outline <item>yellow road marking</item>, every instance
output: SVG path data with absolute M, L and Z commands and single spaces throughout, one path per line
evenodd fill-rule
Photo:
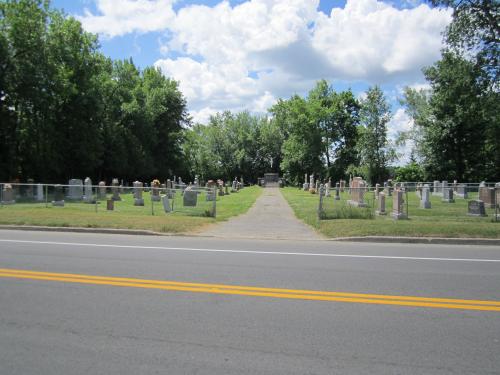
M 238 295 L 309 300 L 346 302 L 357 303 L 391 305 L 424 307 L 489 311 L 500 311 L 500 301 L 472 300 L 441 298 L 385 295 L 305 290 L 284 289 L 214 284 L 193 283 L 181 282 L 100 276 L 60 273 L 56 273 L 0 268 L 0 277 L 78 283 L 100 285 L 106 285 L 177 291 Z

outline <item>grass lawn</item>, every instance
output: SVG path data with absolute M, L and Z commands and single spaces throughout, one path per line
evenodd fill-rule
M 342 193 L 341 201 L 334 201 L 333 192 L 331 197 L 325 198 L 325 208 L 327 217 L 333 217 L 339 212 L 351 211 L 356 216 L 365 217 L 354 219 L 332 219 L 319 221 L 317 212 L 319 196 L 294 188 L 285 188 L 281 190 L 297 217 L 329 237 L 372 236 L 398 236 L 421 237 L 455 237 L 500 238 L 500 222 L 493 222 L 495 209 L 486 209 L 488 217 L 480 218 L 467 216 L 467 200 L 455 197 L 455 203 L 443 203 L 440 196 L 431 196 L 432 209 L 419 209 L 419 199 L 414 192 L 408 192 L 408 206 L 409 220 L 395 220 L 391 217 L 392 207 L 392 197 L 386 197 L 386 216 L 378 216 L 373 214 L 377 203 L 373 199 L 373 193 L 367 193 L 366 198 L 370 208 L 364 209 L 347 206 L 345 202 L 349 197 L 347 193 Z M 469 199 L 477 198 L 477 194 L 469 194 Z
M 193 209 L 182 208 L 182 198 L 178 192 L 174 201 L 174 213 L 165 213 L 161 202 L 155 202 L 152 208 L 149 192 L 144 194 L 145 207 L 137 207 L 133 205 L 133 197 L 131 193 L 121 195 L 123 201 L 117 201 L 113 211 L 106 211 L 106 201 L 99 202 L 96 213 L 96 205 L 92 204 L 66 202 L 64 207 L 54 207 L 49 203 L 47 208 L 45 203 L 19 202 L 13 205 L 5 205 L 0 207 L 0 224 L 69 227 L 104 228 L 137 229 L 143 229 L 167 233 L 186 233 L 199 231 L 204 227 L 218 221 L 224 221 L 231 217 L 244 213 L 251 207 L 257 198 L 262 192 L 262 188 L 254 186 L 244 188 L 240 192 L 217 198 L 216 207 L 217 217 L 213 218 L 204 216 L 206 210 L 212 206 L 213 202 L 206 202 L 203 193 L 198 197 L 198 206 Z

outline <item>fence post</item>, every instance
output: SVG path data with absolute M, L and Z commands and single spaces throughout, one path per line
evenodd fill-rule
M 46 208 L 48 208 L 48 184 L 43 185 L 45 186 L 45 200 Z
M 217 190 L 215 186 L 213 188 L 213 217 L 216 218 L 216 206 L 217 194 Z
M 150 190 L 151 209 L 151 213 L 153 217 L 154 215 L 154 202 L 152 198 L 152 187 Z
M 408 212 L 409 208 L 408 195 L 408 190 L 405 189 L 405 193 L 406 209 L 406 218 L 409 219 L 409 210 Z
M 98 210 L 98 187 L 96 184 L 95 191 L 95 211 L 97 214 Z
M 323 184 L 320 185 L 319 193 L 319 197 L 318 216 L 318 220 L 321 220 L 323 216 L 323 202 L 324 188 Z
M 500 187 L 497 187 L 497 185 L 495 185 L 494 193 L 495 211 L 495 222 L 498 222 L 499 220 L 499 209 L 500 203 L 497 198 L 499 194 L 500 190 Z

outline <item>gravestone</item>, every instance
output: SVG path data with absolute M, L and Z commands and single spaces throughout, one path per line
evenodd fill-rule
M 105 199 L 106 197 L 106 183 L 104 181 L 100 181 L 98 185 L 99 185 L 98 190 L 98 199 Z
M 195 187 L 199 187 L 200 185 L 199 179 L 198 175 L 195 175 L 194 184 Z
M 68 199 L 77 200 L 81 200 L 83 195 L 83 181 L 80 179 L 70 179 L 68 182 L 69 187 L 68 192 Z
M 456 195 L 461 198 L 466 199 L 468 198 L 468 194 L 466 185 L 464 184 L 458 184 L 457 186 L 457 190 Z
M 167 195 L 165 195 L 161 197 L 163 205 L 164 211 L 167 213 L 172 212 L 172 207 L 171 207 L 169 199 Z
M 234 180 L 233 181 L 231 187 L 231 193 L 234 193 L 238 191 L 237 183 L 238 183 L 236 179 Z
M 403 192 L 400 190 L 396 190 L 394 191 L 393 200 L 393 206 L 392 217 L 396 220 L 405 219 L 407 218 L 405 213 L 404 212 L 404 202 L 405 204 Z
M 384 192 L 380 192 L 378 195 L 378 209 L 376 210 L 376 214 L 379 215 L 387 215 L 385 207 L 386 205 L 386 197 Z
M 333 199 L 337 200 L 340 200 L 340 184 L 338 183 L 336 183 L 335 192 L 335 198 Z
M 441 191 L 440 193 L 440 182 L 438 180 L 434 180 L 433 183 L 433 193 L 431 194 L 436 195 L 440 195 Z
M 375 188 L 375 192 L 374 190 L 375 195 L 375 199 L 378 199 L 379 198 L 380 188 L 380 184 L 378 183 L 376 183 Z
M 421 199 L 422 199 L 422 185 L 421 183 L 417 183 L 415 191 L 416 195 Z
M 114 202 L 115 202 L 113 198 L 107 200 L 107 205 L 106 207 L 108 211 L 113 211 L 114 209 Z
M 92 182 L 90 178 L 88 177 L 87 177 L 84 182 L 84 189 L 85 195 L 84 193 L 83 199 L 85 203 L 95 203 L 92 192 Z
M 191 188 L 186 188 L 183 195 L 183 205 L 187 207 L 192 207 L 196 206 L 197 202 L 197 195 L 196 191 L 191 190 Z
M 215 187 L 209 187 L 207 191 L 206 192 L 206 201 L 212 201 L 216 200 L 216 191 Z
M 64 194 L 63 187 L 59 184 L 54 186 L 54 200 L 52 201 L 52 205 L 55 206 L 64 206 L 65 201 L 64 200 Z
M 384 182 L 384 192 L 386 195 L 386 197 L 388 197 L 392 196 L 392 190 L 393 192 L 392 184 L 392 180 L 387 180 L 389 181 Z
M 309 190 L 310 193 L 315 194 L 316 192 L 316 186 L 315 182 L 314 175 L 310 175 Z
M 442 201 L 444 203 L 454 203 L 455 201 L 453 197 L 453 189 L 450 187 L 446 187 L 448 188 L 443 188 L 443 192 Z
M 224 195 L 230 195 L 229 188 L 229 183 L 227 183 L 226 182 L 225 187 Z
M 112 194 L 112 198 L 110 198 L 114 201 L 121 201 L 121 199 L 119 189 L 119 182 L 117 178 L 113 178 L 112 183 L 112 188 L 111 186 Z
M 14 191 L 11 184 L 5 184 L 3 185 L 2 194 L 2 204 L 6 205 L 10 205 L 15 203 Z
M 43 185 L 39 183 L 38 182 L 37 187 L 36 199 L 39 203 L 40 202 L 44 201 L 44 198 Z
M 364 200 L 364 196 L 366 189 L 366 184 L 361 177 L 354 177 L 351 182 L 350 187 L 351 200 L 348 200 L 348 204 L 358 207 L 368 207 Z
M 495 189 L 493 188 L 489 188 L 485 186 L 480 186 L 479 189 L 479 200 L 483 201 L 486 208 L 494 208 L 495 206 Z
M 160 184 L 159 180 L 156 179 L 151 182 L 151 200 L 157 202 L 158 202 L 161 200 L 160 193 Z
M 430 209 L 431 208 L 430 195 L 430 188 L 428 184 L 425 184 L 422 189 L 422 191 L 420 203 L 420 208 L 426 209 Z
M 443 182 L 442 180 L 441 187 L 441 191 L 440 189 L 441 194 L 444 194 L 444 190 L 448 188 L 449 186 L 448 187 L 448 183 L 445 179 Z
M 134 202 L 134 206 L 144 206 L 144 200 L 142 195 L 143 193 L 143 183 L 139 181 L 134 181 L 133 184 L 133 192 Z
M 457 180 L 454 180 L 452 186 L 454 193 L 458 192 L 457 191 L 458 184 Z
M 485 205 L 483 201 L 479 200 L 470 200 L 468 203 L 468 215 L 471 216 L 482 217 L 486 217 L 487 215 L 485 209 Z
M 329 181 L 326 185 L 325 183 L 325 197 L 329 197 L 331 196 L 330 189 L 330 185 Z
M 346 181 L 341 179 L 340 182 L 340 192 L 344 192 L 345 188 Z

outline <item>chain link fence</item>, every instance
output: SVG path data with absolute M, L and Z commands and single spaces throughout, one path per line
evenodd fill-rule
M 217 200 L 222 199 L 217 193 L 217 187 L 203 187 L 172 184 L 172 188 L 160 187 L 129 186 L 83 185 L 8 183 L 0 183 L 0 208 L 4 210 L 15 209 L 48 207 L 70 208 L 80 211 L 93 211 L 97 213 L 107 211 L 121 212 L 133 214 L 154 215 L 170 214 L 192 216 L 216 217 Z
M 389 186 L 375 186 L 349 187 L 341 188 L 337 186 L 332 188 L 325 184 L 319 185 L 318 194 L 318 220 L 349 219 L 370 219 L 389 218 L 398 219 L 421 218 L 436 216 L 446 219 L 477 220 L 488 220 L 500 222 L 500 184 L 490 183 L 448 184 L 444 182 L 437 183 L 424 183 L 404 182 Z

